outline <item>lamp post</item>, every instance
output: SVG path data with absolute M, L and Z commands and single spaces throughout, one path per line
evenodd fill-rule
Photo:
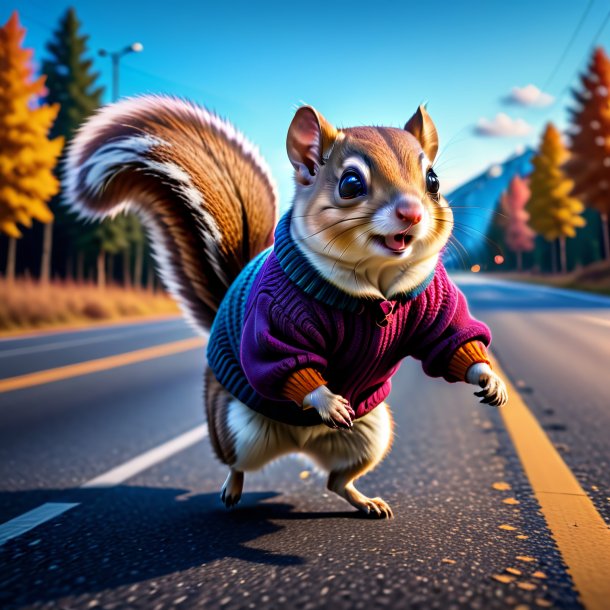
M 110 52 L 104 49 L 99 50 L 98 54 L 103 57 L 110 56 L 112 63 L 112 101 L 117 101 L 119 94 L 119 62 L 122 57 L 130 53 L 140 53 L 143 49 L 143 44 L 136 42 L 118 51 Z
M 110 57 L 112 62 L 112 101 L 115 102 L 119 99 L 119 63 L 121 58 L 126 55 L 132 53 L 140 53 L 143 49 L 143 45 L 139 42 L 135 42 L 115 52 L 110 52 L 104 49 L 99 49 L 98 54 L 103 57 Z M 123 254 L 123 281 L 126 286 L 131 285 L 130 256 L 130 246 Z M 106 255 L 101 248 L 98 258 L 98 277 L 105 276 Z M 142 254 L 139 250 L 136 254 L 136 260 L 135 279 L 138 286 L 141 282 L 141 266 Z M 138 248 L 143 248 L 141 243 Z

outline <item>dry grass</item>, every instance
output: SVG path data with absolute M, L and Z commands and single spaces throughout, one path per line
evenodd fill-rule
M 139 317 L 178 313 L 178 309 L 174 301 L 166 294 L 137 289 L 127 289 L 117 286 L 110 286 L 100 290 L 94 284 L 82 284 L 55 281 L 43 286 L 32 279 L 19 279 L 10 284 L 4 279 L 0 279 L 0 333 L 9 333 L 14 331 L 49 328 L 65 325 L 87 324 L 130 317 Z
M 519 273 L 514 272 L 502 274 L 503 278 L 527 282 L 538 283 L 556 287 L 579 290 L 601 294 L 610 295 L 610 261 L 600 261 L 566 274 L 544 275 L 525 272 Z

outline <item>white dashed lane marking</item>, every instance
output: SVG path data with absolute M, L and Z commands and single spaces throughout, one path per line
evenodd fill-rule
M 88 489 L 113 487 L 127 480 L 182 451 L 192 446 L 206 437 L 208 430 L 206 424 L 202 424 L 154 448 L 149 450 L 114 468 L 84 483 L 81 487 Z M 0 525 L 0 547 L 9 540 L 20 536 L 78 506 L 81 503 L 57 502 L 50 502 L 42 505 Z

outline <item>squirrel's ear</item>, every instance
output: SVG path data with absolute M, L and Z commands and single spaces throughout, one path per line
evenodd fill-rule
M 338 133 L 335 127 L 331 125 L 312 106 L 304 106 L 298 109 L 289 127 L 286 144 L 288 156 L 296 171 L 296 180 L 302 184 L 312 184 L 320 166 L 324 164 L 325 157 L 330 151 Z
M 432 120 L 423 105 L 420 105 L 415 113 L 404 126 L 404 129 L 412 134 L 420 143 L 424 152 L 430 161 L 433 162 L 438 150 L 438 136 L 436 128 Z

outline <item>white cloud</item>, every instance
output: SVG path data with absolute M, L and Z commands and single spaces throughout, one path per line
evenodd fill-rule
M 532 128 L 527 122 L 522 119 L 513 119 L 504 113 L 498 113 L 492 121 L 485 118 L 480 118 L 473 131 L 478 135 L 496 137 L 514 137 L 527 135 L 531 132 Z
M 502 175 L 503 171 L 502 165 L 497 164 L 489 167 L 487 171 L 487 176 L 491 178 L 496 178 Z
M 532 84 L 529 84 L 523 87 L 513 87 L 509 95 L 503 98 L 504 103 L 514 105 L 533 107 L 545 107 L 550 105 L 554 102 L 555 98 L 551 95 L 540 90 L 539 88 Z

